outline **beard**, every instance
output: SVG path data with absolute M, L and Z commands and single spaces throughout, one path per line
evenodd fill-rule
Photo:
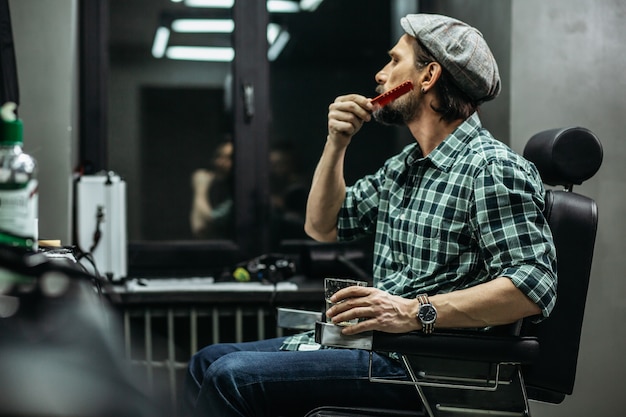
M 419 93 L 410 92 L 410 93 L 399 98 L 387 105 L 373 112 L 373 117 L 378 122 L 387 125 L 405 125 L 419 116 L 420 112 L 420 97 Z

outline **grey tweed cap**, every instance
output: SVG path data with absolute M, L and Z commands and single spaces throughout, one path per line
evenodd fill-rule
M 444 68 L 450 73 L 458 87 L 474 100 L 480 103 L 491 100 L 499 94 L 501 88 L 498 67 L 494 57 L 481 32 L 469 25 L 456 19 L 436 14 L 409 14 L 401 19 L 401 25 L 405 32 L 419 40 Z

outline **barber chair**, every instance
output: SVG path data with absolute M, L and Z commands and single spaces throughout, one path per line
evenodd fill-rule
M 319 408 L 308 413 L 310 417 L 349 416 L 424 416 L 435 417 L 481 415 L 504 416 L 530 416 L 529 399 L 557 404 L 573 392 L 581 332 L 597 227 L 597 209 L 595 201 L 572 191 L 573 187 L 592 177 L 601 166 L 603 153 L 601 144 L 595 135 L 587 129 L 575 127 L 543 131 L 533 136 L 525 147 L 524 156 L 536 165 L 546 185 L 558 187 L 547 187 L 545 213 L 554 236 L 558 262 L 558 300 L 550 317 L 538 324 L 527 319 L 513 325 L 482 332 L 437 330 L 429 336 L 421 333 L 393 334 L 374 332 L 348 337 L 342 336 L 336 325 L 316 322 L 316 337 L 319 343 L 326 345 L 367 349 L 371 352 L 395 352 L 400 356 L 410 380 L 399 382 L 380 379 L 370 373 L 372 383 L 400 383 L 414 385 L 417 392 L 416 412 L 328 407 Z

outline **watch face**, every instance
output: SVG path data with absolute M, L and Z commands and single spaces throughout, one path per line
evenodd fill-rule
M 431 305 L 429 304 L 425 304 L 420 307 L 418 315 L 419 318 L 422 323 L 427 324 L 433 323 L 436 319 L 437 315 L 435 308 Z

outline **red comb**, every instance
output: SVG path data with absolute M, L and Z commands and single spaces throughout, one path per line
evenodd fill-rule
M 407 93 L 413 89 L 413 85 L 411 81 L 407 80 L 396 87 L 372 99 L 372 104 L 378 104 L 382 107 L 388 104 L 399 97 Z

